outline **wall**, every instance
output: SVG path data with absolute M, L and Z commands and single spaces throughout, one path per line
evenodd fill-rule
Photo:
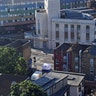
M 75 20 L 71 19 L 52 19 L 52 42 L 51 40 L 52 44 L 52 46 L 53 50 L 56 46 L 55 44 L 57 41 L 55 37 L 56 33 L 56 26 L 55 28 L 56 24 L 59 24 L 59 33 L 60 37 L 58 41 L 60 44 L 65 43 L 63 42 L 68 43 L 76 43 L 77 41 L 77 34 L 76 36 L 77 32 L 77 25 L 80 25 L 81 27 L 81 32 L 80 36 L 81 34 L 81 38 L 79 42 L 80 44 L 84 44 L 87 45 L 91 44 L 91 41 L 93 41 L 95 37 L 94 35 L 95 29 L 95 21 L 91 20 L 77 20 L 73 19 Z M 70 38 L 70 26 L 71 24 L 74 25 L 75 29 L 74 28 L 75 37 L 74 35 L 75 38 L 73 42 Z M 90 41 L 88 42 L 86 42 L 86 25 L 90 26 Z M 64 24 L 68 24 L 68 40 L 65 40 L 64 37 Z
M 78 87 L 72 86 L 70 88 L 70 96 L 79 96 L 78 91 Z
M 31 55 L 31 45 L 32 44 L 28 43 L 27 44 L 23 46 L 23 51 L 22 49 L 23 53 L 23 57 L 24 57 L 26 61 L 28 61 Z

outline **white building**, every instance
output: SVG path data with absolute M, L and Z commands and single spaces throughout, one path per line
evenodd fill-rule
M 50 72 L 45 75 L 44 75 L 40 78 L 32 82 L 38 85 L 43 88 L 43 89 L 47 94 L 49 96 L 84 96 L 84 86 L 85 88 L 84 83 L 84 77 L 85 75 L 81 73 L 64 72 L 63 72 L 64 71 L 52 71 Z
M 60 8 L 60 0 L 44 0 L 44 4 L 45 8 L 44 9 L 36 10 L 35 17 L 36 15 L 36 34 L 38 35 L 38 39 L 35 40 L 35 47 L 43 48 L 45 47 L 51 49 L 53 49 L 60 44 L 64 43 L 77 43 L 77 42 L 81 44 L 90 45 L 93 40 L 95 39 L 96 28 L 96 20 L 93 19 L 89 14 L 81 13 L 78 11 L 74 10 L 70 10 L 66 9 L 61 11 Z

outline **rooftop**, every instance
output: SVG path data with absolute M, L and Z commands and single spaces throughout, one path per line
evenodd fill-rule
M 62 74 L 51 71 L 52 72 L 50 72 L 42 77 L 35 81 L 33 82 L 44 88 L 44 90 L 48 89 L 49 88 L 60 81 L 68 76 L 69 75 L 63 74 Z
M 94 56 L 96 56 L 96 45 L 93 45 L 89 46 L 85 51 L 84 49 L 84 53 L 88 53 Z
M 22 40 L 21 38 L 21 40 L 19 39 L 13 42 L 8 44 L 7 46 L 11 47 L 18 48 L 30 42 L 31 41 L 26 40 Z
M 68 85 L 75 86 L 79 86 L 79 85 L 84 78 L 85 76 L 85 74 L 72 72 L 59 71 L 53 71 L 59 74 L 68 75 Z
M 12 42 L 10 39 L 4 39 L 0 38 L 0 46 L 4 46 Z
M 10 90 L 10 85 L 12 84 L 13 80 L 14 82 L 18 82 L 18 83 L 26 79 L 26 76 L 19 75 L 7 74 L 1 74 L 0 72 L 0 96 L 2 95 L 3 96 L 7 96 L 9 94 Z
M 71 47 L 71 44 L 65 43 L 62 44 L 58 46 L 57 46 L 55 50 L 63 50 L 61 49 L 66 50 L 70 47 Z
M 42 89 L 43 87 L 45 91 L 46 90 L 51 87 L 55 84 L 62 80 L 63 79 L 68 77 L 68 82 L 67 80 L 68 84 L 68 85 L 73 86 L 79 86 L 79 85 L 84 78 L 85 75 L 81 73 L 65 72 L 63 71 L 54 71 L 56 70 L 52 71 L 40 78 L 34 81 L 34 83 L 35 83 L 42 87 Z
M 78 51 L 80 50 L 84 51 L 87 47 L 90 47 L 88 45 L 76 44 L 72 44 L 72 45 L 67 51 L 67 52 L 72 51 L 76 53 L 80 52 Z
M 89 20 L 93 20 L 94 18 L 91 14 L 80 12 L 82 11 L 69 9 L 64 9 L 62 10 L 61 11 L 61 18 L 70 19 L 76 19 Z

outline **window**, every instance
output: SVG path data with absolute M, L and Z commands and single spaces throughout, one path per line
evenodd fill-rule
M 40 20 L 38 20 L 38 34 L 40 34 Z
M 90 74 L 94 74 L 94 59 L 92 57 L 90 60 Z
M 80 58 L 76 57 L 74 59 L 75 71 L 76 72 L 78 72 L 78 59 Z
M 56 28 L 59 28 L 59 24 L 56 24 Z
M 75 57 L 74 60 L 74 62 L 78 63 L 78 57 Z
M 90 67 L 90 74 L 94 74 L 94 68 Z
M 77 25 L 77 41 L 80 41 L 80 25 Z
M 90 59 L 90 66 L 92 66 L 93 68 L 94 64 L 94 59 L 92 59 L 94 58 Z
M 26 21 L 28 21 L 28 18 L 26 18 Z
M 56 64 L 59 64 L 59 61 L 60 60 L 56 59 Z
M 56 31 L 56 38 L 58 41 L 59 37 L 59 31 Z
M 59 67 L 54 68 L 57 70 L 59 70 Z
M 74 25 L 71 25 L 71 40 L 74 40 Z
M 86 41 L 89 41 L 90 37 L 90 34 L 88 33 L 86 33 Z
M 65 24 L 64 27 L 64 36 L 65 40 L 68 40 L 68 24 Z
M 17 20 L 14 21 L 17 22 Z
M 27 8 L 24 9 L 27 10 Z
M 67 56 L 64 56 L 63 58 L 64 62 L 67 62 Z
M 75 65 L 75 72 L 78 72 L 78 65 Z
M 86 29 L 86 41 L 89 41 L 90 39 L 90 28 L 87 24 Z
M 83 62 L 82 65 L 82 67 L 86 67 L 86 62 Z
M 63 64 L 63 69 L 66 70 L 67 69 L 67 65 L 65 64 Z
M 59 24 L 56 24 L 56 31 L 59 31 Z

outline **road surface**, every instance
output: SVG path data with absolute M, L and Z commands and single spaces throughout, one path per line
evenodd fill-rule
M 41 70 L 42 68 L 43 63 L 48 63 L 52 64 L 52 70 L 54 67 L 54 60 L 52 59 L 53 55 L 53 50 L 41 49 L 43 50 L 37 49 L 32 49 L 34 48 L 31 49 L 32 55 L 31 53 L 32 63 L 32 67 L 36 67 L 34 66 L 34 62 L 33 57 L 36 57 L 36 61 L 35 65 L 36 65 L 38 70 Z

